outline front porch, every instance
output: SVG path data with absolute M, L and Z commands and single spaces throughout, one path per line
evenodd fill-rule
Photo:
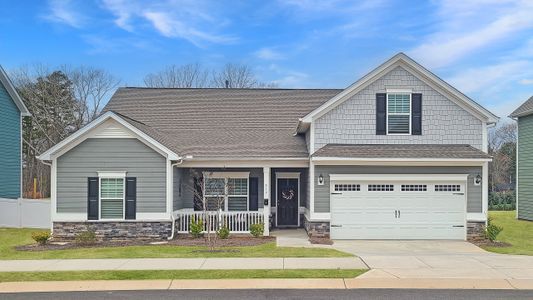
M 222 226 L 226 226 L 234 234 L 250 233 L 250 229 L 253 224 L 263 224 L 263 235 L 268 236 L 272 228 L 298 228 L 303 227 L 303 215 L 308 206 L 307 196 L 308 192 L 308 168 L 302 168 L 204 168 L 178 167 L 173 170 L 173 214 L 175 221 L 175 229 L 177 233 L 188 233 L 192 220 L 202 220 L 204 224 L 204 230 L 213 232 Z M 208 211 L 203 211 L 206 206 Z

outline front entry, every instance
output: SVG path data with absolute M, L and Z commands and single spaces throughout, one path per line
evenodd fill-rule
M 299 178 L 277 178 L 277 212 L 276 216 L 277 220 L 277 227 L 283 227 L 298 226 L 299 210 Z

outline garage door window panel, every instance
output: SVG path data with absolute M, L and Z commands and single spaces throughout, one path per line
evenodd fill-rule
M 421 184 L 402 184 L 401 187 L 401 191 L 404 192 L 426 192 L 427 190 L 427 185 Z
M 334 189 L 336 192 L 349 191 L 360 191 L 361 186 L 359 185 L 361 184 L 336 184 L 334 185 Z
M 441 184 L 439 185 L 435 185 L 435 192 L 460 192 L 461 190 L 461 186 L 456 184 Z
M 369 184 L 368 187 L 368 191 L 371 192 L 390 192 L 394 191 L 394 185 L 392 184 Z

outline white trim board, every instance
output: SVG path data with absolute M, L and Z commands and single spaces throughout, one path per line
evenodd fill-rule
M 466 181 L 468 177 L 468 174 L 330 174 L 330 182 L 337 181 L 345 180 L 370 181 L 382 180 L 393 181 L 413 181 L 417 180 L 422 181 Z
M 399 53 L 394 56 L 373 70 L 313 111 L 300 120 L 304 123 L 311 123 L 348 99 L 355 94 L 359 92 L 370 84 L 395 68 L 401 66 L 440 93 L 446 96 L 458 105 L 472 114 L 482 121 L 488 123 L 493 123 L 497 122 L 499 118 L 495 115 L 435 75 L 403 53 Z
M 178 160 L 182 159 L 180 156 L 169 149 L 149 136 L 133 126 L 115 113 L 110 111 L 105 113 L 81 129 L 77 131 L 39 156 L 38 159 L 43 160 L 50 160 L 55 157 L 58 157 L 90 137 L 90 133 L 96 128 L 109 119 L 112 119 L 127 129 L 141 141 L 171 160 Z

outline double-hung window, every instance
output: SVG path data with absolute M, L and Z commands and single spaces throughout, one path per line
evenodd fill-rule
M 100 194 L 100 219 L 124 219 L 125 209 L 125 173 L 115 173 L 99 172 Z
M 238 211 L 247 211 L 249 203 L 249 173 L 245 172 L 204 172 L 204 199 L 208 209 L 209 210 Z
M 411 93 L 387 93 L 387 134 L 411 134 Z

